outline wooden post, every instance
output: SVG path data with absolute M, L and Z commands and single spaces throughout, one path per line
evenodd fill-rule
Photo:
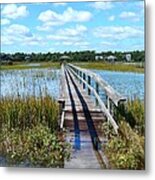
M 91 78 L 92 77 L 88 76 L 88 84 L 91 85 Z M 88 87 L 88 95 L 91 95 L 91 91 Z
M 86 76 L 84 72 L 83 75 L 83 80 L 86 80 Z M 83 83 L 83 89 L 85 89 L 85 83 Z
M 108 96 L 107 97 L 107 108 L 110 114 L 110 100 Z M 108 117 L 108 121 L 109 123 L 109 119 Z
M 95 88 L 98 95 L 99 95 L 99 85 L 96 81 L 95 87 L 96 86 Z M 98 103 L 99 105 L 97 98 L 96 100 L 96 106 L 98 106 Z
M 111 101 L 110 105 L 111 103 L 110 108 L 111 106 L 110 110 L 111 108 L 111 112 L 110 112 L 113 117 L 114 117 L 114 105 Z
M 80 75 L 81 78 L 82 76 L 82 72 L 81 70 L 79 75 Z M 80 85 L 82 83 L 81 79 L 80 81 Z
M 76 78 L 79 82 L 79 79 L 77 77 L 79 74 L 79 70 L 77 70 L 76 73 L 77 74 Z
M 107 108 L 110 113 L 110 100 L 108 96 L 107 97 Z
M 59 124 L 60 128 L 63 128 L 63 123 L 62 123 L 62 115 L 63 115 L 63 110 L 65 105 L 65 100 L 64 99 L 58 99 L 58 103 L 59 103 L 59 121 L 58 124 Z M 62 124 L 62 125 L 61 125 Z M 61 127 L 62 126 L 62 127 Z

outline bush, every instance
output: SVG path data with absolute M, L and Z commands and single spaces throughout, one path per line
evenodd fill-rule
M 18 166 L 22 164 L 25 166 L 46 167 L 62 167 L 64 163 L 64 160 L 69 158 L 70 150 L 69 145 L 64 142 L 64 138 L 58 130 L 58 120 L 59 110 L 58 105 L 50 96 L 43 97 L 27 97 L 23 98 L 19 97 L 13 98 L 14 97 L 2 98 L 0 102 L 0 155 L 5 157 L 8 165 L 12 164 Z
M 131 128 L 127 122 L 121 121 L 121 123 L 119 125 L 119 135 L 115 136 L 111 136 L 111 137 L 108 142 L 105 146 L 104 151 L 108 158 L 112 169 L 144 169 L 145 165 L 144 152 L 144 138 L 137 135 Z
M 66 143 L 55 134 L 51 134 L 51 133 L 50 129 L 40 124 L 39 124 L 31 129 L 27 129 L 20 134 L 17 130 L 13 130 L 11 133 L 6 131 L 1 138 L 1 142 L 0 151 L 6 159 L 8 164 L 15 164 L 17 165 L 24 164 L 28 166 L 43 167 L 63 167 L 64 161 L 64 160 L 69 158 L 69 145 Z
M 104 149 L 103 149 L 108 159 L 112 169 L 144 169 L 145 167 L 145 162 L 144 141 L 145 128 L 144 113 L 144 103 L 141 101 L 137 99 L 133 100 L 129 100 L 126 105 L 121 105 L 117 110 L 115 113 L 117 116 L 117 121 L 119 128 L 118 135 L 116 135 L 111 127 L 108 123 L 104 123 L 103 126 L 104 136 L 108 138 L 108 142 L 104 145 Z
M 120 106 L 117 113 L 117 117 L 118 121 L 122 120 L 123 119 L 129 123 L 130 125 L 136 132 L 137 133 L 141 135 L 144 135 L 145 131 L 145 120 L 144 115 L 145 117 L 144 112 L 145 114 L 144 109 L 144 102 L 138 99 L 133 99 L 135 100 L 129 100 L 128 99 L 127 104 L 123 105 Z

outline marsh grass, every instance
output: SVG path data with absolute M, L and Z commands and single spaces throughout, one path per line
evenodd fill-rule
M 118 115 L 117 119 L 120 120 L 122 120 L 124 117 L 125 119 L 130 125 L 134 131 L 140 135 L 143 135 L 144 137 L 145 131 L 145 116 L 144 101 L 139 100 L 141 99 L 136 98 L 133 100 L 128 100 L 126 104 L 127 105 L 123 105 L 119 107 L 117 117 Z
M 17 166 L 40 167 L 63 167 L 64 163 L 64 160 L 69 158 L 70 152 L 70 148 L 69 144 L 65 142 L 64 137 L 65 136 L 60 133 L 58 124 L 59 112 L 59 106 L 55 99 L 51 95 L 47 88 L 47 83 L 51 83 L 51 79 L 55 79 L 56 75 L 55 71 L 47 71 L 46 75 L 40 71 L 35 72 L 29 71 L 29 74 L 24 72 L 20 74 L 17 73 L 18 76 L 14 79 L 11 75 L 12 71 L 9 71 L 10 82 L 9 86 L 14 93 L 6 96 L 1 96 L 0 101 L 0 156 L 3 156 L 6 160 L 7 163 L 6 166 Z M 21 75 L 23 79 L 19 83 L 18 79 Z M 32 93 L 25 93 L 26 89 Z M 8 74 L 2 73 L 4 75 L 8 75 Z M 23 88 L 24 92 L 20 89 Z
M 106 145 L 103 146 L 103 150 L 106 155 L 108 158 L 111 168 L 112 169 L 145 169 L 145 150 L 144 152 L 145 146 L 144 148 L 145 140 L 145 132 L 144 111 L 144 102 L 141 101 L 137 99 L 133 100 L 129 100 L 125 106 L 126 107 L 124 107 L 118 110 L 122 110 L 121 114 L 119 114 L 118 118 L 119 132 L 117 136 L 109 125 L 110 124 L 104 123 L 102 129 L 103 127 L 104 134 L 108 137 L 108 141 Z
M 78 63 L 74 63 L 74 64 L 83 68 L 91 69 L 104 70 L 116 71 L 129 72 L 133 72 L 144 73 L 144 64 L 141 64 L 143 65 L 136 63 L 138 64 L 126 63 L 117 63 L 99 62 L 76 62 Z M 31 66 L 31 64 L 23 63 L 21 63 L 17 62 L 13 64 L 15 65 L 2 65 L 0 66 L 1 70 L 20 70 L 25 69 L 46 68 L 60 68 L 60 62 L 39 62 L 40 66 L 35 66 L 35 61 Z M 39 63 L 37 62 L 36 62 L 37 65 Z
M 33 167 L 63 167 L 64 160 L 69 158 L 69 145 L 64 142 L 64 137 L 59 133 L 58 128 L 58 120 L 59 108 L 57 102 L 49 96 L 44 97 L 28 97 L 24 99 L 19 97 L 17 98 L 2 98 L 0 102 L 0 120 L 1 124 L 0 131 L 0 154 L 6 158 L 8 165 L 13 165 L 20 166 L 21 164 L 25 164 L 25 166 Z
M 22 63 L 16 62 L 12 65 L 0 65 L 0 69 L 3 70 L 19 70 L 30 69 L 34 69 L 38 68 L 36 69 L 41 68 L 39 69 L 46 68 L 60 68 L 60 63 L 56 62 L 39 62 L 40 65 L 38 66 L 34 65 L 39 63 L 37 62 L 36 64 L 35 62 L 31 65 L 32 64 Z
M 84 63 L 75 63 L 75 65 L 77 65 L 83 68 L 91 69 L 102 70 L 118 71 L 127 72 L 131 72 L 144 73 L 144 66 L 135 65 L 133 64 L 117 63 L 100 62 L 99 62 L 88 62 Z
M 2 129 L 4 125 L 8 130 L 15 129 L 21 130 L 21 131 L 26 129 L 27 128 L 31 128 L 39 123 L 41 123 L 47 126 L 51 129 L 51 132 L 55 132 L 53 131 L 56 130 L 59 110 L 58 105 L 50 96 L 45 96 L 47 97 L 38 97 L 40 98 L 32 97 L 28 97 L 24 99 L 19 97 L 17 98 L 6 97 L 1 99 L 0 104 L 0 111 L 1 111 L 0 115 L 0 119 L 2 123 Z

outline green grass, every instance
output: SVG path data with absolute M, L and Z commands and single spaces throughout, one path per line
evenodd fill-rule
M 14 165 L 18 166 L 27 164 L 31 167 L 63 167 L 64 160 L 69 158 L 69 145 L 64 140 L 64 138 L 58 130 L 59 107 L 56 101 L 49 96 L 47 95 L 43 97 L 27 97 L 23 98 L 19 97 L 7 97 L 1 98 L 0 103 L 0 156 L 6 157 L 7 165 Z
M 129 72 L 133 72 L 144 73 L 144 67 L 140 66 L 139 64 L 135 64 L 131 63 L 132 64 L 122 63 L 115 63 L 97 62 L 80 62 L 74 63 L 74 62 L 72 63 L 83 68 L 90 69 L 105 70 L 116 71 Z M 15 62 L 14 65 L 5 65 L 1 66 L 1 70 L 12 70 L 19 69 L 17 70 L 24 69 L 41 68 L 60 68 L 60 64 L 59 62 L 36 62 L 37 65 L 38 63 L 41 65 L 39 66 L 28 66 L 26 65 L 28 64 L 24 63 Z M 34 65 L 35 63 L 35 62 L 33 63 Z
M 34 66 L 35 62 L 33 64 L 32 62 L 32 65 L 28 66 L 28 65 L 29 64 L 16 62 L 12 65 L 2 65 L 0 68 L 2 70 L 20 70 L 25 69 L 40 68 L 60 68 L 60 63 L 54 62 L 36 62 L 37 65 L 38 64 L 40 64 L 40 66 Z
M 131 72 L 144 73 L 144 68 L 137 65 L 132 64 L 118 63 L 114 63 L 98 62 L 88 62 L 84 63 L 83 62 L 79 63 L 74 63 L 74 64 L 83 68 L 92 69 L 103 70 L 118 71 L 127 72 Z
M 117 122 L 119 126 L 119 133 L 116 135 L 113 131 L 112 127 L 107 124 L 109 123 L 104 123 L 102 128 L 103 128 L 104 135 L 108 138 L 108 143 L 103 146 L 103 150 L 109 161 L 109 162 L 111 169 L 145 169 L 145 153 L 144 149 L 145 141 L 145 131 L 144 110 L 144 102 L 141 101 L 137 99 L 133 100 L 134 101 L 129 100 L 125 106 L 126 107 L 119 110 L 123 111 L 123 116 L 122 113 L 118 117 Z

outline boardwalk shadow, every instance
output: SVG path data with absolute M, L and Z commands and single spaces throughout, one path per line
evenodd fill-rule
M 80 130 L 79 126 L 77 113 L 75 104 L 71 90 L 71 89 L 68 78 L 66 74 L 65 72 L 65 75 L 68 88 L 70 98 L 71 102 L 73 116 L 74 122 L 74 131 L 75 135 L 74 148 L 76 150 L 80 150 L 81 148 L 80 132 Z
M 81 102 L 83 110 L 84 115 L 87 123 L 88 129 L 91 139 L 94 149 L 96 150 L 100 149 L 101 145 L 101 143 L 98 137 L 98 135 L 95 128 L 92 117 L 91 116 L 88 106 L 86 102 L 80 92 L 76 84 L 73 80 L 73 79 L 69 73 L 68 72 L 69 78 L 70 76 L 71 82 L 72 82 L 74 87 L 79 99 Z M 75 121 L 76 123 L 77 118 Z M 77 112 L 76 115 L 77 117 Z M 74 109 L 74 106 L 73 107 Z

